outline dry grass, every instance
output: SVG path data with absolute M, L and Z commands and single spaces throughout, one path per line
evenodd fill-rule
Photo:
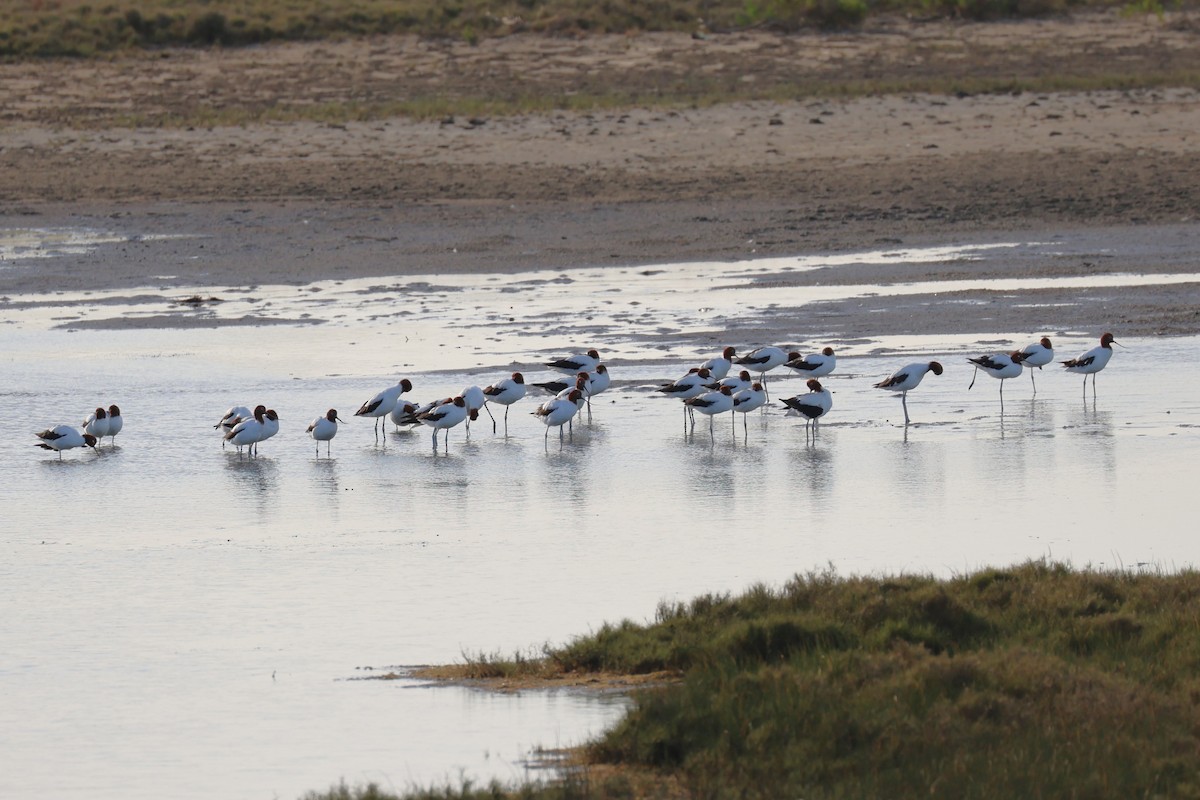
M 91 56 L 136 48 L 171 46 L 239 46 L 282 40 L 309 40 L 401 33 L 456 38 L 468 41 L 526 31 L 560 36 L 654 30 L 695 32 L 732 30 L 751 27 L 781 30 L 853 27 L 875 12 L 980 19 L 1060 13 L 1072 6 L 1107 7 L 1113 2 L 1073 0 L 658 0 L 652 4 L 635 0 L 609 0 L 599 3 L 576 0 L 350 0 L 336 3 L 329 0 L 278 0 L 252 3 L 241 0 L 150 0 L 138 3 L 120 0 L 97 5 L 83 0 L 0 0 L 0 56 Z M 1160 0 L 1137 0 L 1139 12 L 1162 11 Z

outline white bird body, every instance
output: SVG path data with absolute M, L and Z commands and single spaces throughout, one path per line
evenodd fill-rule
M 801 416 L 811 420 L 816 420 L 827 414 L 832 408 L 832 393 L 827 389 L 816 379 L 809 379 L 806 385 L 811 390 L 807 393 L 788 398 L 782 402 L 789 408 L 784 416 Z
M 59 425 L 35 434 L 40 441 L 34 446 L 58 452 L 60 460 L 63 450 L 86 446 L 96 449 L 97 439 L 93 434 L 83 433 L 70 425 Z
M 88 415 L 83 423 L 83 432 L 94 436 L 98 441 L 108 435 L 110 429 L 107 412 L 103 407 L 97 407 L 94 412 Z
M 246 446 L 251 448 L 253 454 L 253 447 L 265 437 L 266 428 L 265 424 L 267 410 L 265 406 L 258 405 L 250 417 L 239 421 L 226 433 L 224 439 L 239 448 Z
M 706 390 L 705 384 L 711 380 L 711 373 L 705 368 L 692 368 L 686 375 L 671 383 L 660 386 L 657 390 L 669 396 L 685 400 L 702 395 Z
M 747 355 L 735 360 L 735 364 L 748 367 L 752 370 L 759 372 L 759 382 L 763 384 L 764 390 L 769 398 L 769 393 L 766 389 L 766 373 L 792 360 L 798 359 L 802 356 L 796 352 L 789 352 L 774 346 L 766 346 L 755 350 Z
M 468 411 L 478 411 L 483 408 L 487 401 L 487 398 L 482 388 L 476 385 L 472 385 L 464 389 L 461 393 Z
M 874 384 L 875 388 L 880 388 L 900 393 L 905 415 L 905 424 L 909 425 L 910 419 L 907 411 L 906 398 L 907 392 L 917 387 L 927 372 L 932 372 L 936 375 L 940 375 L 944 372 L 941 363 L 934 362 L 919 362 L 907 365 L 894 373 L 888 378 L 878 383 Z
M 799 358 L 800 354 L 794 352 L 790 353 L 776 346 L 766 346 L 755 350 L 733 362 L 742 366 L 746 366 L 763 374 L 780 366 L 795 358 Z
M 721 355 L 709 359 L 700 364 L 698 367 L 708 369 L 714 381 L 719 381 L 726 378 L 733 364 L 733 360 L 736 356 L 736 348 L 729 346 L 724 348 Z
M 1054 351 L 1052 347 L 1051 340 L 1047 337 L 1042 337 L 1039 341 L 1028 345 L 1019 352 L 1022 354 L 1022 364 L 1032 367 L 1041 367 L 1051 362 L 1054 357 Z
M 968 388 L 973 388 L 976 374 L 981 370 L 992 377 L 1000 380 L 1000 389 L 1001 409 L 1003 414 L 1003 386 L 1006 379 L 1019 376 L 1023 372 L 1022 361 L 1023 357 L 1020 351 L 1016 351 L 1010 354 L 992 354 L 968 359 L 976 368 L 972 381 Z
M 733 397 L 733 412 L 743 413 L 743 420 L 744 432 L 748 433 L 747 413 L 761 407 L 766 403 L 767 398 L 765 390 L 761 383 L 755 381 L 747 388 L 742 389 L 736 392 Z
M 560 372 L 571 375 L 581 372 L 592 372 L 601 362 L 600 356 L 597 350 L 591 349 L 585 353 L 572 355 L 550 362 L 546 362 L 545 366 Z
M 755 382 L 750 387 L 741 390 L 735 393 L 733 410 L 745 414 L 761 407 L 766 403 L 766 395 L 764 389 L 760 383 Z
M 611 386 L 611 377 L 605 364 L 598 364 L 595 369 L 588 373 L 587 383 L 584 390 L 587 397 L 589 398 L 605 391 Z
M 575 388 L 570 390 L 566 397 L 557 397 L 541 404 L 533 413 L 546 427 L 546 432 L 544 438 L 548 437 L 550 427 L 559 427 L 560 440 L 562 436 L 562 426 L 571 421 L 578 412 L 584 395 L 580 389 Z
M 355 412 L 355 416 L 376 418 L 376 431 L 378 431 L 379 418 L 389 415 L 394 408 L 401 395 L 412 390 L 412 383 L 407 378 L 379 392 L 366 402 Z
M 505 378 L 495 384 L 485 387 L 483 391 L 489 401 L 505 405 L 505 423 L 507 436 L 507 417 L 510 406 L 526 396 L 527 388 L 522 373 L 514 372 L 509 378 Z M 496 428 L 494 421 L 494 433 Z
M 715 391 L 710 391 L 693 398 L 683 401 L 688 405 L 702 414 L 712 416 L 732 410 L 734 402 L 732 392 L 728 387 Z
M 308 427 L 306 431 L 317 444 L 317 452 L 319 456 L 319 441 L 327 441 L 327 454 L 329 453 L 330 443 L 338 431 L 338 423 L 342 421 L 338 416 L 336 409 L 329 409 L 325 416 L 316 418 Z
M 1111 359 L 1113 352 L 1111 346 L 1116 341 L 1112 333 L 1106 332 L 1101 337 L 1100 344 L 1075 358 L 1061 362 L 1065 369 L 1069 372 L 1084 375 L 1084 392 L 1086 397 L 1087 376 L 1092 374 L 1093 394 L 1095 398 L 1095 375 L 1105 367 Z
M 459 396 L 443 401 L 432 408 L 417 415 L 417 419 L 422 423 L 433 429 L 432 438 L 435 449 L 439 430 L 446 430 L 446 444 L 448 448 L 448 435 L 449 429 L 465 421 L 469 413 L 466 402 L 463 396 Z
M 489 401 L 509 406 L 524 398 L 527 392 L 527 388 L 522 373 L 514 372 L 510 377 L 484 388 L 484 393 Z
M 786 362 L 784 366 L 793 369 L 809 378 L 820 378 L 829 374 L 836 368 L 836 358 L 834 350 L 830 347 L 825 347 L 820 353 L 810 354 L 797 359 L 792 359 Z
M 495 432 L 495 420 L 490 411 L 486 407 L 487 401 L 487 397 L 483 389 L 476 385 L 472 385 L 464 389 L 461 394 L 465 402 L 468 414 L 466 422 L 467 435 L 469 438 L 470 432 L 470 426 L 471 422 L 477 419 L 479 410 L 486 410 L 493 422 Z
M 533 386 L 555 394 L 558 397 L 565 397 L 572 389 L 579 388 L 587 399 L 608 389 L 611 384 L 611 378 L 605 365 L 599 363 L 593 371 L 580 371 L 573 376 L 574 380 L 560 380 L 534 383 Z
M 943 367 L 937 362 L 918 362 L 906 366 L 893 373 L 889 378 L 874 385 L 877 388 L 882 388 L 890 391 L 904 393 L 918 387 L 926 373 L 932 371 L 936 375 L 942 375 Z
M 254 412 L 248 407 L 239 405 L 231 407 L 226 411 L 217 424 L 213 426 L 224 438 L 235 425 L 244 420 L 253 417 Z
M 827 414 L 832 408 L 832 393 L 827 389 L 815 378 L 810 378 L 806 384 L 810 392 L 785 399 L 783 403 L 789 408 L 785 416 L 797 416 L 804 417 L 806 422 L 806 433 L 810 429 L 815 433 L 820 418 Z
M 710 391 L 684 401 L 688 407 L 710 417 L 710 437 L 713 436 L 714 419 L 717 414 L 732 411 L 734 402 L 732 391 L 729 387 L 723 387 L 716 391 Z
M 420 416 L 425 413 L 444 403 L 452 403 L 454 398 L 445 398 L 418 405 L 409 401 L 401 400 L 397 402 L 397 408 L 393 410 L 392 420 L 398 425 L 417 425 L 421 424 Z M 408 409 L 406 413 L 400 413 L 401 407 Z
M 1111 344 L 1116 341 L 1111 333 L 1105 333 L 1101 340 L 1101 344 L 1072 359 L 1061 362 L 1068 372 L 1087 375 L 1099 372 L 1107 365 L 1113 354 Z
M 1051 362 L 1055 356 L 1051 341 L 1048 337 L 1041 337 L 1039 341 L 1028 345 L 1020 351 L 1023 364 L 1029 367 L 1036 367 L 1040 370 L 1045 365 Z M 1036 395 L 1036 384 L 1032 369 L 1029 370 L 1034 393 Z
M 735 394 L 750 387 L 753 383 L 751 375 L 747 370 L 741 370 L 738 375 L 725 377 L 717 381 L 705 384 L 706 388 L 717 390 L 727 385 Z
M 432 403 L 423 408 L 412 402 L 401 398 L 398 399 L 389 415 L 392 422 L 397 426 L 404 424 L 415 424 L 416 420 L 412 419 L 412 416 L 421 411 L 425 411 L 432 407 Z
M 268 409 L 264 416 L 264 421 L 262 435 L 260 442 L 275 436 L 279 430 L 279 418 L 276 412 L 272 409 Z M 255 444 L 255 451 L 257 454 L 257 441 Z
M 115 445 L 115 437 L 123 428 L 123 419 L 119 407 L 114 404 L 109 406 L 108 413 L 109 427 L 108 434 L 112 439 Z
M 581 400 L 579 404 L 582 405 L 582 400 L 586 388 L 588 377 L 588 373 L 579 373 L 574 382 L 570 383 L 562 382 L 561 388 L 558 388 L 555 394 L 555 399 L 566 399 L 573 391 L 578 390 L 581 396 Z

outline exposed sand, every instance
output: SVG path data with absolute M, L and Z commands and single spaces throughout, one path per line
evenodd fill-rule
M 516 75 L 530 91 L 559 92 L 631 81 L 652 88 L 699 73 L 717 86 L 837 83 L 883 74 L 902 80 L 950 73 L 993 78 L 1060 71 L 1084 77 L 1125 69 L 1187 80 L 1200 65 L 1196 18 L 1176 13 L 1161 19 L 1102 15 L 990 25 L 888 21 L 854 34 L 602 37 L 568 41 L 521 36 L 470 46 L 405 39 L 188 52 L 106 61 L 0 65 L 0 228 L 85 226 L 124 235 L 183 235 L 98 250 L 94 255 L 0 264 L 0 295 L 143 286 L 165 271 L 196 287 L 309 282 L 318 279 L 728 259 L 1005 237 L 1043 237 L 1087 227 L 1099 242 L 1144 236 L 1148 245 L 1137 263 L 1057 258 L 1019 268 L 1040 275 L 1194 271 L 1200 252 L 1200 92 L 1193 88 L 968 96 L 903 94 L 845 100 L 737 102 L 702 108 L 572 113 L 452 121 L 416 121 L 395 116 L 345 124 L 287 122 L 192 128 L 156 124 L 190 108 L 253 109 L 352 101 L 378 108 L 421 92 L 511 91 Z M 1118 328 L 1127 335 L 1200 331 L 1200 286 L 1192 283 L 1107 293 L 1092 303 L 1067 294 L 1055 320 L 1028 313 L 1003 328 Z M 975 330 L 978 312 L 949 303 L 921 313 L 921 330 Z M 848 329 L 883 332 L 916 327 L 911 315 L 845 308 Z M 959 265 L 903 274 L 840 273 L 807 279 L 918 281 L 953 277 Z M 124 127 L 131 116 L 154 124 Z

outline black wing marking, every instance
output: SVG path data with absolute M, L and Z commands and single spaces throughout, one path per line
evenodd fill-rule
M 901 372 L 892 376 L 886 380 L 875 385 L 876 388 L 887 388 L 904 382 L 909 379 L 909 374 L 906 372 Z

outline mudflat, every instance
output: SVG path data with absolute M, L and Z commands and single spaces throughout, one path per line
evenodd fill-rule
M 400 37 L 220 50 L 174 50 L 102 60 L 0 63 L 0 227 L 87 226 L 132 235 L 166 235 L 136 252 L 114 247 L 79 261 L 58 259 L 0 269 L 0 294 L 142 286 L 167 260 L 181 282 L 202 286 L 448 272 L 493 272 L 786 255 L 1086 229 L 1100 243 L 1133 235 L 1171 246 L 1119 264 L 1063 259 L 1019 267 L 1040 275 L 1194 271 L 1200 206 L 1200 15 L 1178 11 L 1159 17 L 1100 12 L 1043 20 L 983 23 L 881 19 L 856 32 L 783 35 L 764 31 L 553 38 L 525 34 L 471 44 Z M 584 111 L 422 116 L 399 111 L 424 98 L 605 95 L 620 88 L 646 102 Z M 1200 329 L 1197 283 L 1121 292 L 1128 333 L 1193 333 Z M 1097 302 L 1064 314 L 1056 324 L 1090 330 L 1115 314 Z M 654 98 L 684 94 L 694 86 L 697 102 L 660 104 Z M 1035 92 L 1019 88 L 1035 80 L 1055 89 Z M 205 257 L 190 265 L 186 253 L 202 245 Z

